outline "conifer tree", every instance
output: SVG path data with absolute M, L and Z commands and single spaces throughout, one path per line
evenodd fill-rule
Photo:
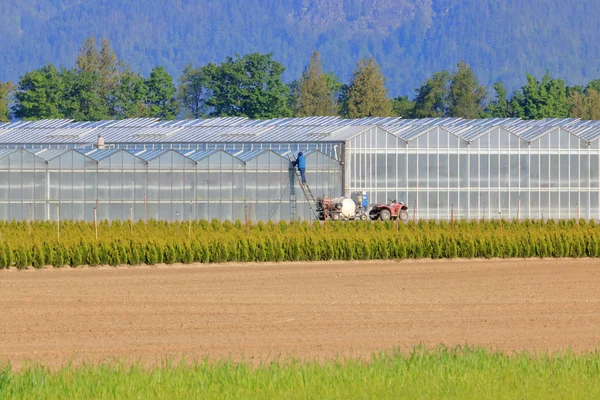
M 512 116 L 512 113 L 509 100 L 507 98 L 507 92 L 504 83 L 501 81 L 494 83 L 493 88 L 495 92 L 495 99 L 489 103 L 486 111 L 485 116 L 489 118 L 508 118 Z
M 483 107 L 487 92 L 484 86 L 479 85 L 478 81 L 470 66 L 463 61 L 458 64 L 458 70 L 451 76 L 449 88 L 449 116 L 472 119 L 479 118 L 483 113 Z
M 156 67 L 151 71 L 150 75 L 146 81 L 147 91 L 147 100 L 150 110 L 150 115 L 154 117 L 173 120 L 180 110 L 179 105 L 175 97 L 176 93 L 176 89 L 173 83 L 173 79 L 164 67 Z
M 297 90 L 294 103 L 295 109 L 295 114 L 297 117 L 314 116 L 326 116 L 337 115 L 338 110 L 337 97 L 336 99 L 335 87 L 331 87 L 335 82 L 335 78 L 328 79 L 328 75 L 323 73 L 319 53 L 315 51 L 310 59 L 309 65 L 298 82 Z
M 566 87 L 564 80 L 552 78 L 548 71 L 539 82 L 534 76 L 527 74 L 527 82 L 521 89 L 514 94 L 511 100 L 511 106 L 514 110 L 515 116 L 526 119 L 561 118 L 565 118 L 569 116 L 569 108 Z
M 9 106 L 15 87 L 12 82 L 0 82 L 0 122 L 8 122 L 10 119 L 10 113 Z
M 348 118 L 357 118 L 383 116 L 392 116 L 392 107 L 391 102 L 387 96 L 387 90 L 384 85 L 384 77 L 380 71 L 378 64 L 371 58 L 369 59 L 363 59 L 359 62 L 358 66 L 353 75 L 351 84 L 345 89 L 343 97 L 342 114 Z
M 449 87 L 451 76 L 449 71 L 444 70 L 435 73 L 423 83 L 421 87 L 416 90 L 415 102 L 413 114 L 415 118 L 434 118 L 447 116 L 449 112 L 448 102 L 449 92 Z

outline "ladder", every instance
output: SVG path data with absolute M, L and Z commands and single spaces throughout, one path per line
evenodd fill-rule
M 320 219 L 317 211 L 317 203 L 315 198 L 308 184 L 302 183 L 301 175 L 298 169 L 291 164 L 290 163 L 290 167 L 295 175 L 300 187 L 304 194 L 304 195 L 307 200 L 309 207 L 315 219 Z M 292 188 L 292 194 L 291 203 L 293 215 L 297 214 L 296 213 L 296 197 L 294 188 Z M 292 164 L 294 161 L 290 155 L 288 155 L 288 158 Z

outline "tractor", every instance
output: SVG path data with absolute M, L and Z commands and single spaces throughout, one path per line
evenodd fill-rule
M 403 222 L 407 222 L 409 217 L 408 212 L 408 206 L 404 203 L 394 200 L 387 204 L 378 204 L 372 206 L 369 212 L 369 218 L 372 220 L 376 220 L 378 219 L 382 221 L 396 220 L 397 219 Z

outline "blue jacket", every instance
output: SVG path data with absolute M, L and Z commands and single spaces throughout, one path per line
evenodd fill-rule
M 306 162 L 305 157 L 304 155 L 300 155 L 297 157 L 296 164 L 299 169 L 305 169 L 306 167 Z

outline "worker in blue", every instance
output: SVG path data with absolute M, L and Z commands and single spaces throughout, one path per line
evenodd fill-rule
M 297 167 L 301 175 L 303 185 L 304 184 L 306 184 L 306 179 L 305 175 L 306 167 L 306 161 L 305 157 L 302 152 L 299 152 L 297 158 L 294 162 L 294 166 L 298 166 Z

